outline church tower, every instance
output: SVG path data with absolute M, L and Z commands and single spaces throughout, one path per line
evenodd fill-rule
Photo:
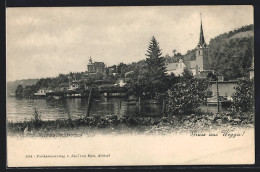
M 208 53 L 208 47 L 205 41 L 203 32 L 202 19 L 201 22 L 200 31 L 199 42 L 196 49 L 196 59 L 197 63 L 198 71 L 209 70 L 209 66 Z

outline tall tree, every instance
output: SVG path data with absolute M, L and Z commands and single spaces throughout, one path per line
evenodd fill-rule
M 147 75 L 149 78 L 149 83 L 148 88 L 149 92 L 151 95 L 151 97 L 154 97 L 155 94 L 158 93 L 166 91 L 163 82 L 166 75 L 166 70 L 165 61 L 163 57 L 160 55 L 162 55 L 161 50 L 159 46 L 159 44 L 156 40 L 154 36 L 153 36 L 148 47 L 147 53 L 146 55 L 147 57 L 145 62 L 147 67 Z
M 15 93 L 16 97 L 20 97 L 20 99 L 23 95 L 23 90 L 24 90 L 22 85 L 18 85 L 15 91 Z
M 188 81 L 194 78 L 192 74 L 189 70 L 190 69 L 185 68 L 182 74 L 181 80 L 184 81 Z

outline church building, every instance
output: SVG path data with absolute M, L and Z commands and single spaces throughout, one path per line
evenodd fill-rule
M 196 59 L 194 60 L 184 61 L 186 60 L 181 59 L 176 63 L 171 63 L 167 64 L 166 69 L 167 74 L 169 74 L 173 73 L 177 76 L 181 76 L 185 68 L 189 69 L 190 72 L 196 77 L 206 77 L 209 72 L 212 72 L 214 75 L 214 71 L 212 70 L 208 70 L 210 69 L 210 65 L 208 53 L 208 47 L 205 41 L 203 31 L 202 20 L 201 22 L 200 31 L 199 40 L 198 44 L 196 48 L 196 52 L 195 55 Z

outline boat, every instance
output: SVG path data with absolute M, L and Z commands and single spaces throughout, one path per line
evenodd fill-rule
M 35 93 L 34 94 L 35 97 L 46 97 L 48 93 L 49 94 L 52 93 L 52 90 L 41 89 L 39 90 Z
M 81 93 L 73 93 L 71 94 L 66 94 L 65 97 L 70 98 L 79 98 L 83 97 Z
M 38 92 L 34 93 L 34 96 L 46 96 L 46 93 L 44 92 Z
M 115 97 L 115 98 L 119 97 L 117 98 L 127 97 L 127 94 L 125 93 L 118 93 L 120 92 L 114 93 L 106 93 L 106 91 L 103 95 L 104 97 L 109 98 Z
M 57 100 L 61 99 L 61 96 L 53 96 L 53 98 Z
M 221 96 L 219 96 L 219 105 L 225 107 L 231 106 L 232 102 L 231 101 L 226 99 L 225 97 Z M 217 106 L 218 102 L 217 100 L 217 96 L 213 96 L 213 97 L 207 99 L 206 101 L 207 105 L 210 105 Z

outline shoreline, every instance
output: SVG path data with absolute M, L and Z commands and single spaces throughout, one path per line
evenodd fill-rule
M 66 132 L 68 133 L 92 135 L 95 134 L 107 134 L 111 133 L 118 134 L 126 134 L 130 133 L 134 134 L 143 133 L 148 134 L 159 133 L 163 134 L 188 132 L 188 133 L 196 131 L 198 132 L 211 131 L 217 130 L 221 128 L 254 128 L 254 115 L 251 113 L 246 113 L 234 114 L 228 113 L 216 114 L 198 113 L 198 114 L 171 116 L 139 117 L 141 116 L 127 116 L 119 117 L 115 115 L 103 116 L 89 116 L 84 118 L 80 118 L 75 120 L 70 119 L 59 119 L 51 121 L 43 121 L 37 118 L 30 121 L 18 122 L 7 122 L 7 129 L 9 135 L 28 135 L 35 136 L 43 134 L 58 133 L 62 133 Z

